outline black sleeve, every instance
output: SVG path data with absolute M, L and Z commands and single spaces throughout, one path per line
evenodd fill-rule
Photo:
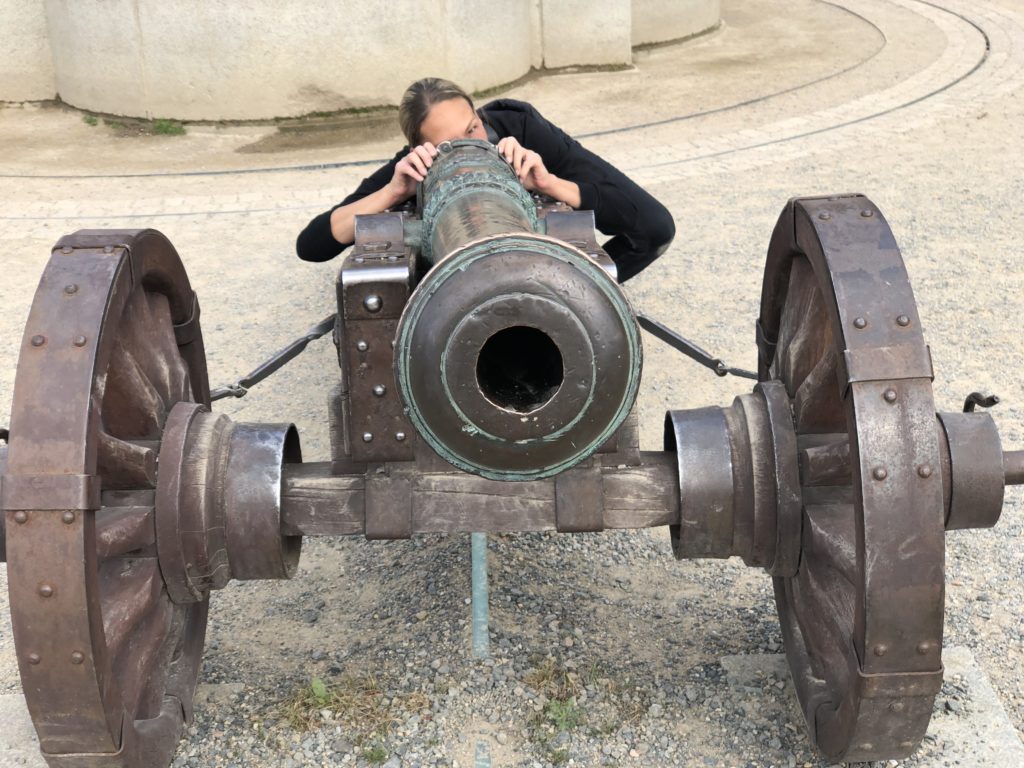
M 394 158 L 361 182 L 356 190 L 335 206 L 313 218 L 298 236 L 296 243 L 296 252 L 300 259 L 313 262 L 322 262 L 333 259 L 352 243 L 340 243 L 335 240 L 331 231 L 330 218 L 333 210 L 361 199 L 383 188 L 393 177 L 395 167 L 399 160 L 409 152 L 407 147 L 396 154 Z
M 531 104 L 503 98 L 487 104 L 482 111 L 501 136 L 514 136 L 524 146 L 539 153 L 548 169 L 557 176 L 576 183 L 580 189 L 581 201 L 580 210 L 593 210 L 597 229 L 610 236 L 632 231 L 637 227 L 639 208 L 652 205 L 661 206 L 656 200 L 623 173 L 608 162 L 589 150 L 544 117 Z

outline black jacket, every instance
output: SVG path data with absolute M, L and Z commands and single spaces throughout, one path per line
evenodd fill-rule
M 637 226 L 638 206 L 650 197 L 619 170 L 582 146 L 559 128 L 548 121 L 530 104 L 510 99 L 500 99 L 488 103 L 477 111 L 481 117 L 494 131 L 499 139 L 509 136 L 516 138 L 521 145 L 538 153 L 549 171 L 561 178 L 575 182 L 580 187 L 581 210 L 593 210 L 597 229 L 610 236 L 633 231 Z M 329 210 L 315 217 L 298 236 L 296 246 L 299 257 L 308 261 L 328 261 L 350 245 L 336 242 L 330 230 L 330 215 L 336 208 L 358 200 L 384 187 L 392 178 L 395 166 L 410 151 L 407 145 L 388 163 L 363 180 L 355 191 Z

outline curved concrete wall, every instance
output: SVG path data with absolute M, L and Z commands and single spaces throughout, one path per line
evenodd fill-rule
M 0 99 L 18 101 L 52 99 L 56 94 L 55 77 L 44 8 L 42 0 L 0 0 L 0 63 Z
M 683 39 L 709 30 L 717 26 L 721 17 L 720 0 L 632 0 L 632 21 L 631 42 L 633 46 Z
M 632 44 L 684 37 L 717 24 L 719 0 L 514 0 L 496 5 L 492 0 L 250 0 L 220 4 L 205 0 L 0 0 L 0 26 L 19 55 L 3 62 L 20 73 L 18 77 L 0 77 L 0 100 L 46 99 L 58 94 L 65 102 L 84 109 L 123 115 L 185 119 L 265 119 L 397 102 L 408 83 L 427 74 L 448 77 L 472 92 L 512 81 L 536 67 L 630 63 Z

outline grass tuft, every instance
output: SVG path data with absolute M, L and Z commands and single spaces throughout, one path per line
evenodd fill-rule
M 153 134 L 171 136 L 184 135 L 186 130 L 183 124 L 177 121 L 165 119 L 158 119 L 152 122 L 151 130 Z

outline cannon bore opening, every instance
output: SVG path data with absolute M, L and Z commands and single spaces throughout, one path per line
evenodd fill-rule
M 529 413 L 543 406 L 552 399 L 563 381 L 563 362 L 560 350 L 548 335 L 537 328 L 525 326 L 513 326 L 495 333 L 484 343 L 477 358 L 476 373 L 480 390 L 489 401 L 502 408 L 521 413 Z

